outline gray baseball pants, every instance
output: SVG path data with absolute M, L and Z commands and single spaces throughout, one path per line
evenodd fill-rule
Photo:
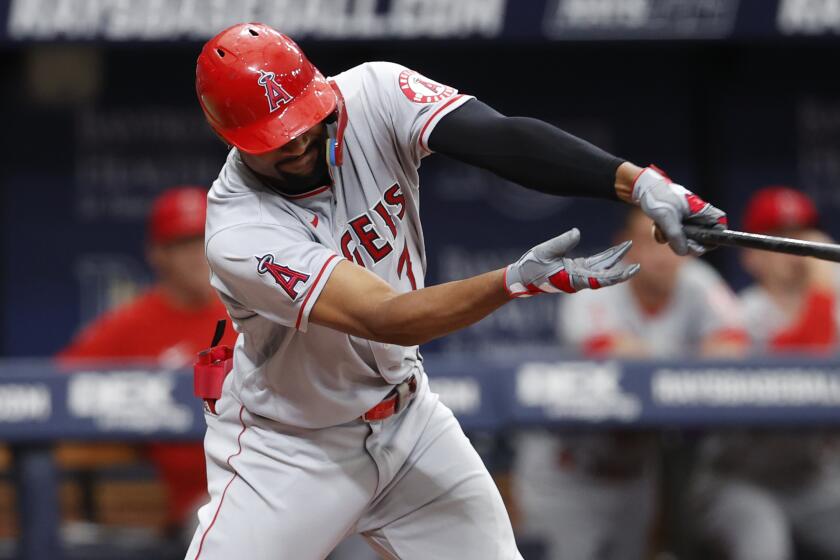
M 451 413 L 429 389 L 426 375 L 421 375 L 416 397 L 404 411 L 381 422 L 366 423 L 360 420 L 329 428 L 307 429 L 285 425 L 250 413 L 227 388 L 217 405 L 218 417 L 206 411 L 207 429 L 205 444 L 210 502 L 198 511 L 199 524 L 185 559 L 190 560 L 281 560 L 322 560 L 347 535 L 358 533 L 385 559 L 521 560 L 504 504 L 487 470 Z

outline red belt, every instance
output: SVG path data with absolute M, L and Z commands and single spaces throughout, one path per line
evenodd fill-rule
M 380 421 L 386 419 L 395 414 L 404 410 L 413 398 L 416 392 L 417 386 L 416 378 L 413 374 L 411 377 L 398 385 L 379 403 L 370 409 L 361 416 L 361 419 L 366 422 Z

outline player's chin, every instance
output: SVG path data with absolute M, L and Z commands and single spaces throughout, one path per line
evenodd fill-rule
M 275 165 L 275 170 L 283 176 L 305 176 L 310 175 L 314 172 L 321 155 L 319 148 L 313 143 L 305 152 L 295 159 Z
M 318 186 L 323 183 L 324 178 L 328 176 L 327 166 L 321 150 L 316 150 L 317 152 L 311 162 L 307 162 L 307 165 L 299 167 L 290 167 L 288 171 L 283 170 L 279 165 L 276 169 L 279 173 L 281 178 L 291 187 L 295 190 L 299 190 L 307 187 Z

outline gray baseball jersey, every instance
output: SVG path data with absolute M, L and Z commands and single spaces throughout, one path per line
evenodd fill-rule
M 357 417 L 381 400 L 390 389 L 413 373 L 422 374 L 417 346 L 405 347 L 368 341 L 308 322 L 310 312 L 334 267 L 343 257 L 369 269 L 400 292 L 422 288 L 426 263 L 419 209 L 418 167 L 422 158 L 431 153 L 426 142 L 438 120 L 471 98 L 398 65 L 376 61 L 350 69 L 332 79 L 340 96 L 338 122 L 329 126 L 330 138 L 338 138 L 344 164 L 330 168 L 334 184 L 296 197 L 283 197 L 272 192 L 244 165 L 237 150 L 232 150 L 208 197 L 206 248 L 212 273 L 211 282 L 219 292 L 241 336 L 235 350 L 233 387 L 249 411 L 287 424 L 313 428 L 342 424 Z

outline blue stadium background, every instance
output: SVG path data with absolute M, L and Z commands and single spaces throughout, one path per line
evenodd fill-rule
M 828 20 L 812 31 L 805 13 L 800 32 L 781 27 L 787 4 L 755 1 L 591 3 L 606 6 L 556 29 L 555 12 L 570 11 L 582 2 L 493 2 L 498 20 L 491 31 L 442 30 L 443 39 L 421 35 L 403 41 L 372 23 L 362 28 L 375 39 L 358 40 L 350 31 L 302 31 L 300 43 L 326 75 L 378 58 L 398 62 L 478 97 L 505 113 L 541 117 L 638 163 L 655 162 L 680 181 L 729 211 L 736 226 L 748 193 L 767 184 L 792 184 L 812 194 L 828 218 L 840 205 L 840 100 L 834 67 L 840 46 Z M 172 184 L 210 184 L 225 153 L 203 124 L 193 91 L 194 63 L 202 40 L 163 30 L 158 37 L 143 28 L 112 41 L 106 10 L 84 33 L 74 31 L 72 15 L 56 16 L 63 2 L 0 2 L 2 93 L 6 147 L 3 151 L 2 293 L 4 308 L 0 347 L 6 356 L 48 356 L 64 345 L 81 324 L 128 295 L 149 277 L 143 261 L 144 214 L 153 195 Z M 424 161 L 422 210 L 430 258 L 428 284 L 463 276 L 502 264 L 534 242 L 573 226 L 581 227 L 587 248 L 607 244 L 622 212 L 620 205 L 586 200 L 561 200 L 529 192 L 439 156 Z M 474 328 L 437 344 L 439 350 L 496 348 L 513 344 L 552 344 L 552 311 L 547 301 L 508 308 Z M 737 288 L 746 282 L 733 251 L 710 257 Z M 366 2 L 342 3 L 344 11 L 328 11 L 324 0 L 320 19 L 357 21 Z M 83 61 L 86 77 L 55 66 L 64 56 Z M 627 4 L 646 6 L 647 21 L 629 19 Z M 375 12 L 386 17 L 399 3 L 373 2 Z M 171 2 L 161 18 L 176 17 L 182 2 Z M 220 2 L 219 16 L 236 17 L 236 10 Z M 526 318 L 538 320 L 533 329 L 521 329 Z M 153 4 L 138 2 L 135 9 L 154 10 Z M 829 218 L 826 225 L 837 235 L 839 227 Z

